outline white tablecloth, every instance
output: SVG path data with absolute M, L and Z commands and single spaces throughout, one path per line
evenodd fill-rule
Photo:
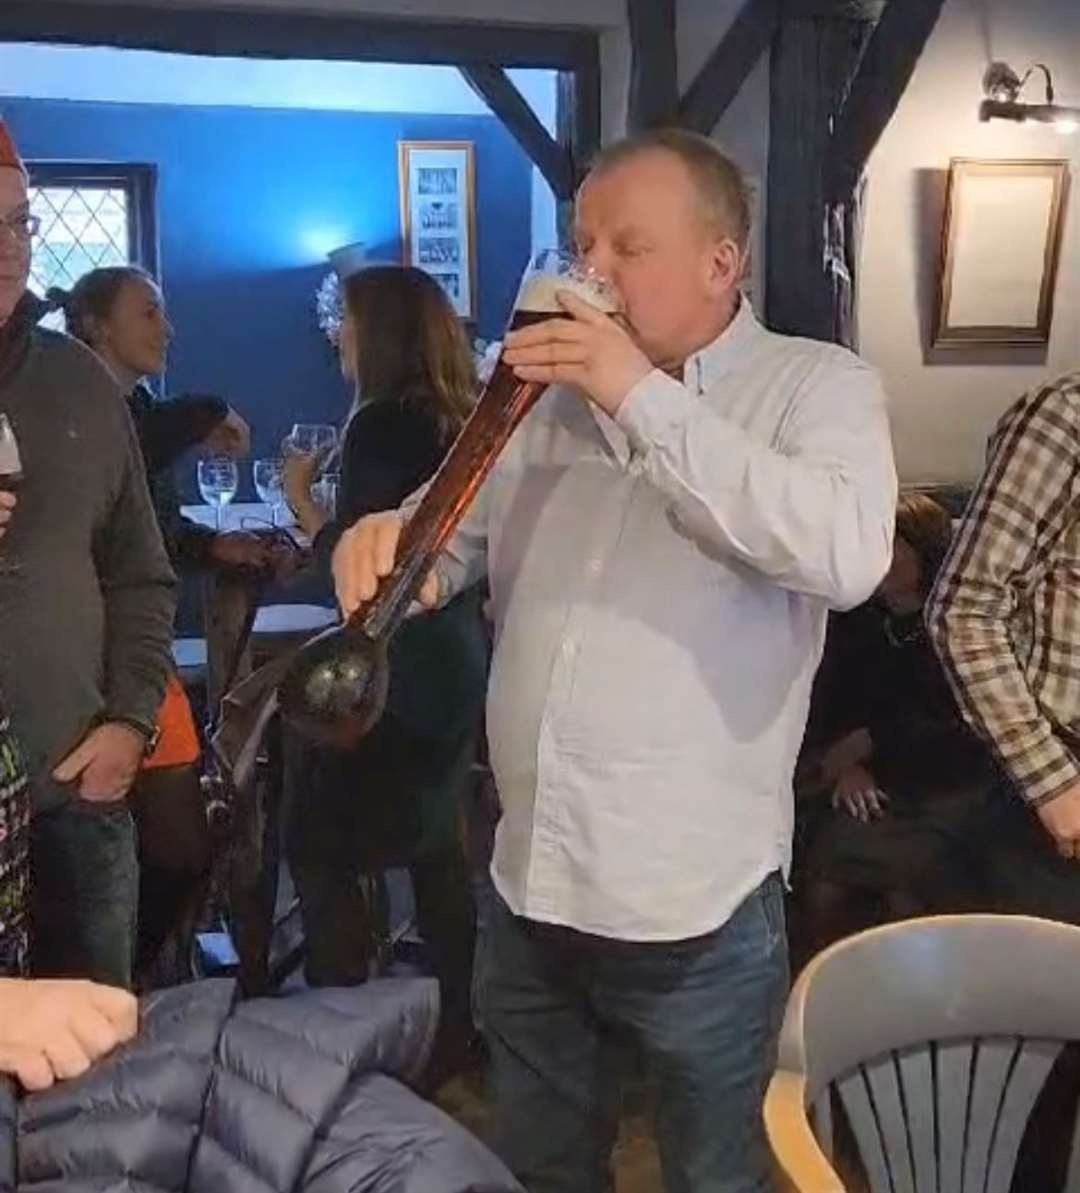
M 221 509 L 221 530 L 254 529 L 269 527 L 271 523 L 271 505 L 259 502 L 241 502 L 229 504 Z M 185 517 L 210 527 L 216 527 L 215 508 L 208 505 L 183 505 L 181 511 Z M 295 519 L 288 507 L 282 505 L 278 510 L 279 526 L 291 528 L 296 527 Z

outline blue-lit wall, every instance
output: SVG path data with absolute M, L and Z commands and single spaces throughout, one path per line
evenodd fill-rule
M 524 154 L 495 118 L 128 105 L 3 99 L 0 107 L 27 159 L 152 162 L 159 170 L 158 207 L 162 279 L 177 335 L 167 379 L 170 391 L 221 392 L 254 423 L 257 452 L 269 451 L 296 419 L 339 421 L 347 399 L 332 352 L 314 322 L 313 295 L 326 267 L 325 251 L 353 241 L 366 241 L 373 257 L 400 260 L 397 142 L 402 139 L 463 139 L 476 143 L 479 335 L 498 335 L 530 247 L 531 171 Z

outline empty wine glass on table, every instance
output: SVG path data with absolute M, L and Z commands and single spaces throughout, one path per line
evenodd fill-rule
M 234 460 L 222 457 L 199 460 L 197 476 L 199 490 L 204 502 L 215 509 L 215 527 L 220 533 L 221 527 L 221 510 L 234 499 L 239 485 L 239 473 L 237 464 Z
M 13 427 L 6 414 L 0 413 L 0 489 L 15 493 L 23 479 L 22 466 L 18 443 Z M 16 575 L 19 569 L 17 564 L 0 560 L 0 575 Z
M 284 489 L 283 460 L 279 458 L 265 458 L 254 461 L 253 468 L 253 482 L 260 500 L 271 507 L 271 525 L 278 527 L 278 514 L 285 501 Z

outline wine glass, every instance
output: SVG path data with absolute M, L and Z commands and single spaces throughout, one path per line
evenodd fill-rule
M 340 478 L 340 473 L 328 471 L 312 486 L 312 496 L 316 502 L 327 516 L 331 519 L 336 518 L 337 495 Z
M 283 460 L 279 458 L 262 458 L 253 462 L 253 482 L 260 500 L 271 506 L 271 523 L 275 528 L 278 524 L 278 512 L 285 500 L 284 487 Z
M 239 485 L 239 473 L 236 461 L 223 457 L 212 457 L 198 461 L 197 475 L 199 491 L 204 501 L 215 509 L 216 530 L 221 531 L 221 509 L 234 499 Z
M 6 414 L 0 413 L 0 489 L 15 493 L 23 479 L 22 466 L 18 443 L 13 426 Z M 15 575 L 19 570 L 18 565 L 11 563 L 0 563 L 0 575 Z
M 336 448 L 338 440 L 337 428 L 329 424 L 315 424 L 295 423 L 285 442 L 286 451 L 316 456 L 320 470 L 326 465 Z

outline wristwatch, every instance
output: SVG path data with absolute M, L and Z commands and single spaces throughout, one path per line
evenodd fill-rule
M 148 757 L 153 754 L 159 743 L 161 735 L 161 727 L 156 724 L 148 724 L 136 718 L 127 716 L 112 716 L 107 719 L 114 723 L 122 724 L 136 732 L 143 740 L 143 757 Z

